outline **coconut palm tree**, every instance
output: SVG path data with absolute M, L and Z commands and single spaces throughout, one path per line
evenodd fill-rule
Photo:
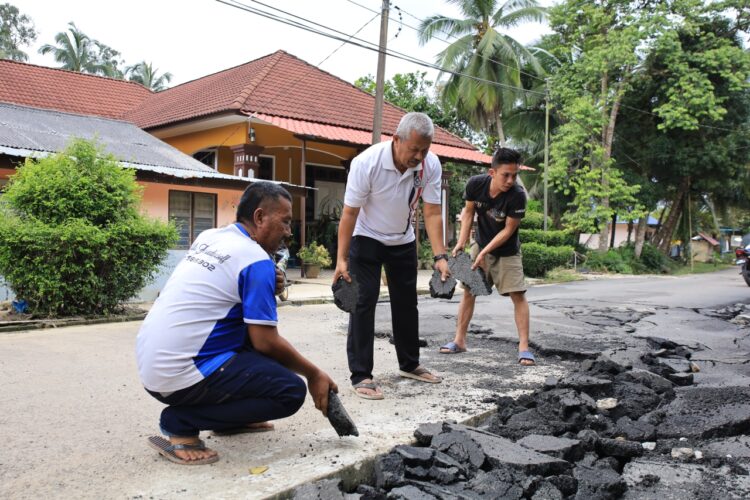
M 169 71 L 159 75 L 158 68 L 154 68 L 152 64 L 143 61 L 126 68 L 125 73 L 129 80 L 137 82 L 150 89 L 157 92 L 166 89 L 168 84 L 172 80 L 172 75 Z
M 62 64 L 63 69 L 80 72 L 96 73 L 95 58 L 93 50 L 93 44 L 89 37 L 79 30 L 72 21 L 68 23 L 69 28 L 67 32 L 60 32 L 55 35 L 55 41 L 56 45 L 49 44 L 45 44 L 39 49 L 39 53 L 43 55 L 51 52 L 56 62 Z
M 437 15 L 425 19 L 419 26 L 419 41 L 423 44 L 433 38 L 449 37 L 457 39 L 437 55 L 437 63 L 451 73 L 441 90 L 441 96 L 446 104 L 453 106 L 475 126 L 479 128 L 494 127 L 500 145 L 504 145 L 503 113 L 509 110 L 518 96 L 517 88 L 521 86 L 521 67 L 526 63 L 537 69 L 536 59 L 529 50 L 513 38 L 501 32 L 525 22 L 544 22 L 547 10 L 539 6 L 536 0 L 507 0 L 502 4 L 497 0 L 447 0 L 460 8 L 464 18 L 460 19 Z

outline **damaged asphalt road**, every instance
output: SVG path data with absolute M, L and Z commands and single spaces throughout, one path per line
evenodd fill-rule
M 488 367 L 487 360 L 466 354 L 430 356 L 431 367 L 469 374 L 486 373 L 473 384 L 495 394 L 495 411 L 472 427 L 447 421 L 426 422 L 415 429 L 416 444 L 398 446 L 375 459 L 371 475 L 357 484 L 334 477 L 296 489 L 295 498 L 357 498 L 432 499 L 467 498 L 705 499 L 750 498 L 750 291 L 733 270 L 682 278 L 654 277 L 582 282 L 530 289 L 528 296 L 531 307 L 531 345 L 541 364 L 554 363 L 566 368 L 564 376 L 548 376 L 544 382 L 523 394 L 514 394 L 504 375 L 508 367 Z M 479 298 L 469 334 L 469 353 L 502 345 L 503 352 L 516 343 L 511 307 L 496 295 Z M 421 331 L 429 350 L 438 347 L 456 319 L 440 304 L 423 300 L 420 304 Z M 390 333 L 387 311 L 379 311 L 376 330 L 386 338 Z M 442 332 L 440 339 L 429 332 Z
M 380 304 L 377 312 L 374 374 L 386 397 L 380 401 L 361 400 L 349 389 L 345 350 L 347 316 L 333 304 L 280 307 L 280 331 L 291 343 L 333 377 L 338 384 L 340 401 L 360 434 L 341 437 L 308 399 L 296 415 L 274 422 L 276 431 L 221 437 L 207 432 L 200 434 L 222 459 L 208 466 L 185 467 L 166 461 L 146 445 L 147 437 L 158 433 L 158 417 L 163 406 L 140 387 L 133 352 L 140 321 L 75 326 L 0 334 L 2 411 L 0 415 L 0 498 L 253 499 L 292 495 L 296 485 L 312 489 L 300 497 L 333 499 L 343 494 L 335 478 L 324 493 L 315 479 L 337 477 L 349 493 L 365 482 L 375 496 L 388 490 L 392 498 L 427 498 L 476 497 L 484 491 L 484 498 L 574 498 L 578 493 L 600 499 L 609 494 L 633 498 L 742 498 L 750 445 L 747 429 L 748 332 L 742 321 L 750 291 L 734 270 L 684 277 L 636 277 L 532 287 L 529 291 L 532 348 L 538 360 L 537 367 L 519 367 L 511 301 L 495 294 L 479 298 L 466 353 L 451 355 L 438 354 L 438 347 L 453 338 L 459 295 L 448 300 L 419 297 L 423 363 L 445 377 L 442 384 L 426 384 L 399 377 L 395 353 L 387 338 L 391 330 L 388 303 Z M 535 460 L 539 465 L 527 470 L 500 461 L 515 456 Z M 596 360 L 602 352 L 617 365 L 634 367 L 621 372 Z M 384 487 L 378 490 L 375 457 L 389 457 L 380 469 Z M 548 427 L 535 429 L 522 427 L 536 415 Z M 467 429 L 442 427 L 445 420 L 464 423 Z M 415 441 L 415 430 L 430 422 L 419 442 Z M 399 444 L 399 458 L 389 454 Z

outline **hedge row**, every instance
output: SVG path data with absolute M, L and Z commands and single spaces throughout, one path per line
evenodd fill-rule
M 543 244 L 532 242 L 528 243 L 522 243 L 522 250 L 523 266 L 525 275 L 531 277 L 543 277 L 547 271 L 557 267 L 566 266 L 573 258 L 575 249 L 571 246 L 548 246 Z
M 544 217 L 542 213 L 530 211 L 527 211 L 524 217 L 521 222 L 521 227 L 525 229 L 534 229 L 539 230 L 543 229 Z
M 574 235 L 567 231 L 557 230 L 550 230 L 546 231 L 535 229 L 525 229 L 521 228 L 519 231 L 519 236 L 522 243 L 537 243 L 555 247 L 558 246 L 574 246 L 575 240 Z

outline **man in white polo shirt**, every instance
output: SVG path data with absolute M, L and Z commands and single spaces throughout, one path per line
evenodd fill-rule
M 390 298 L 394 342 L 401 376 L 429 383 L 439 383 L 442 379 L 419 364 L 419 340 L 416 286 L 417 266 L 415 235 L 411 222 L 419 197 L 423 199 L 425 225 L 438 269 L 444 281 L 450 274 L 442 236 L 443 230 L 441 211 L 441 166 L 438 157 L 429 151 L 434 133 L 432 120 L 424 113 L 407 113 L 401 120 L 392 140 L 373 145 L 353 159 L 347 181 L 343 212 L 339 226 L 337 262 L 333 283 L 341 277 L 347 281 L 351 280 L 350 273 L 356 276 L 359 286 L 359 301 L 350 316 L 347 344 L 348 363 L 354 392 L 364 399 L 383 399 L 383 393 L 373 379 L 374 320 L 380 285 L 381 267 L 385 268 Z

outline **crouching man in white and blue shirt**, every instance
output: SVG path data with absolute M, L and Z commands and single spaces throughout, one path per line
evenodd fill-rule
M 270 256 L 291 233 L 292 207 L 291 196 L 282 186 L 268 182 L 255 182 L 246 189 L 237 208 L 237 222 L 229 226 L 205 231 L 196 239 L 186 256 L 177 266 L 146 318 L 137 337 L 137 362 L 142 383 L 153 397 L 168 405 L 161 413 L 160 429 L 167 438 L 151 436 L 148 443 L 166 458 L 176 463 L 193 465 L 215 462 L 220 457 L 199 439 L 201 429 L 226 434 L 274 430 L 270 421 L 294 415 L 303 404 L 306 393 L 305 383 L 297 373 L 305 377 L 316 408 L 327 414 L 328 390 L 339 391 L 329 376 L 299 353 L 277 330 L 276 290 L 276 268 Z

